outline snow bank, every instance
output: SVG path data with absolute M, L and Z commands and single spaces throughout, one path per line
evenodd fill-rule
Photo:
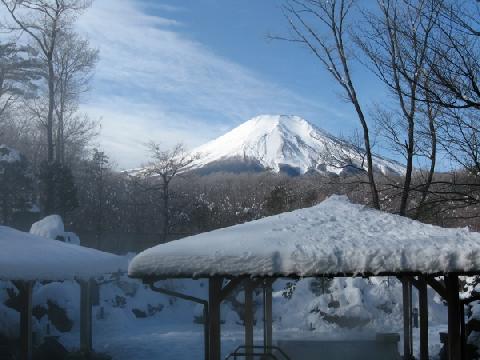
M 203 277 L 215 275 L 229 275 L 233 276 L 248 275 L 260 276 L 279 275 L 314 276 L 319 274 L 340 275 L 373 274 L 377 275 L 401 272 L 419 272 L 429 274 L 474 271 L 480 271 L 480 234 L 464 229 L 447 229 L 421 223 L 413 220 L 350 203 L 346 197 L 332 196 L 319 205 L 189 237 L 151 248 L 141 253 L 132 260 L 129 267 L 129 275 L 135 277 L 153 276 L 168 277 Z
M 126 270 L 127 264 L 124 258 L 111 254 L 88 248 L 72 245 L 23 232 L 4 226 L 0 226 L 0 279 L 9 280 L 60 280 L 93 277 L 122 270 Z
M 64 224 L 62 218 L 58 215 L 50 215 L 34 223 L 31 227 L 30 232 L 31 234 L 54 240 L 58 237 L 64 235 Z
M 0 145 L 0 162 L 12 163 L 17 162 L 21 160 L 21 156 L 18 151 L 15 150 L 5 145 Z

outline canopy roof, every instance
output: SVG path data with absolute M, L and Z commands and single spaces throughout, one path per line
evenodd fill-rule
M 449 272 L 480 272 L 480 233 L 471 232 L 467 229 L 447 229 L 422 223 L 406 218 L 351 203 L 346 197 L 332 196 L 319 205 L 189 237 L 151 248 L 137 255 L 129 265 L 129 276 L 144 278 L 235 276 L 267 276 L 380 275 L 406 273 L 439 274 Z
M 64 280 L 78 278 L 84 279 L 122 270 L 126 270 L 127 265 L 125 259 L 119 256 L 89 248 L 64 243 L 60 241 L 47 239 L 39 236 L 23 232 L 4 226 L 0 226 L 0 279 L 5 280 Z

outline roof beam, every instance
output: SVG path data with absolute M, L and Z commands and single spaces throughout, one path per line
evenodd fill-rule
M 221 301 L 225 300 L 228 295 L 245 279 L 241 278 L 233 278 L 222 288 L 219 295 L 220 295 L 220 301 Z
M 443 299 L 447 301 L 447 291 L 445 285 L 440 282 L 433 277 L 427 277 L 426 280 L 428 285 L 434 289 Z

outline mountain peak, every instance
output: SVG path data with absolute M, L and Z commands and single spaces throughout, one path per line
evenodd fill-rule
M 284 114 L 280 115 L 262 114 L 264 115 L 259 115 L 250 119 L 242 124 L 254 124 L 257 126 L 270 126 L 289 125 L 292 123 L 304 123 L 309 124 L 306 120 L 298 116 L 294 115 L 286 115 Z
M 199 157 L 192 165 L 192 169 L 203 169 L 212 168 L 225 172 L 225 164 L 231 172 L 236 165 L 241 169 L 245 169 L 245 164 L 253 165 L 257 170 L 268 169 L 276 172 L 283 171 L 293 174 L 303 174 L 309 171 L 316 171 L 339 174 L 356 167 L 362 167 L 363 163 L 360 155 L 355 147 L 319 129 L 301 117 L 293 115 L 259 115 L 243 123 L 229 132 L 210 142 L 197 148 L 192 152 Z M 394 162 L 376 156 L 375 162 L 378 170 L 384 173 L 403 173 L 403 166 Z
M 235 129 L 233 130 L 244 128 L 245 130 L 249 130 L 255 133 L 259 133 L 272 131 L 279 128 L 282 128 L 286 130 L 297 131 L 308 131 L 312 130 L 312 126 L 309 122 L 302 118 L 298 116 L 294 115 L 260 115 L 246 121 Z

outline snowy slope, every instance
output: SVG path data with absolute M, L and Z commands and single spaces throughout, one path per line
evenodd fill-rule
M 287 115 L 263 115 L 252 118 L 224 135 L 193 150 L 198 158 L 191 166 L 192 169 L 204 169 L 211 167 L 221 171 L 224 166 L 231 170 L 235 163 L 241 168 L 240 164 L 249 164 L 258 168 L 269 169 L 277 172 L 282 171 L 295 174 L 302 174 L 314 169 L 321 172 L 338 174 L 357 168 L 367 168 L 363 165 L 361 153 L 354 146 L 336 138 L 306 121 L 300 117 Z M 399 163 L 376 156 L 374 162 L 376 169 L 386 175 L 404 173 L 404 167 Z

